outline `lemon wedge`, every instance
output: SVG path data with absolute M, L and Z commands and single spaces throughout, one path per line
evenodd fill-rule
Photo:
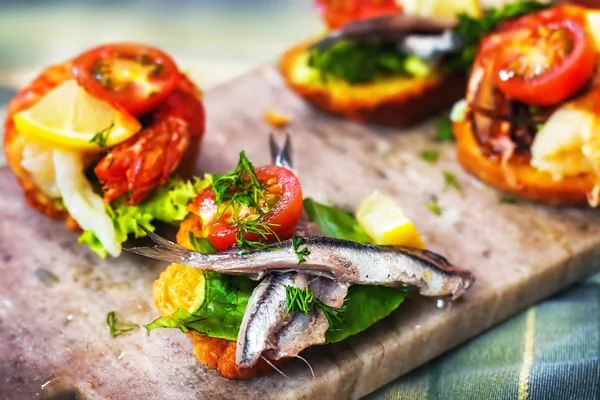
M 404 214 L 400 206 L 390 198 L 376 191 L 361 201 L 356 212 L 356 219 L 361 226 L 377 245 L 398 245 L 422 249 L 426 248 L 425 247 L 417 230 L 413 223 Z
M 405 13 L 411 15 L 416 15 L 425 17 L 445 19 L 454 19 L 461 13 L 465 13 L 475 18 L 481 17 L 483 13 L 478 0 L 455 0 L 451 1 L 447 0 L 403 0 L 402 3 Z
M 77 150 L 98 150 L 116 145 L 137 133 L 142 128 L 137 119 L 124 110 L 117 109 L 109 103 L 95 97 L 79 86 L 75 80 L 68 80 L 52 90 L 43 97 L 32 107 L 13 116 L 17 130 L 34 142 L 50 147 Z
M 586 18 L 588 27 L 593 39 L 595 46 L 596 51 L 600 53 L 600 10 L 588 10 L 586 13 Z

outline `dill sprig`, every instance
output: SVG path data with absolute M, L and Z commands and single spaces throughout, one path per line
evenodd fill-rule
M 236 237 L 236 243 L 239 248 L 247 252 L 251 249 L 249 248 L 262 249 L 269 247 L 269 245 L 260 241 L 253 241 L 246 238 L 247 233 L 258 235 L 260 239 L 269 240 L 269 235 L 276 239 L 278 243 L 282 242 L 272 227 L 280 225 L 276 224 L 271 224 L 258 220 L 251 221 L 246 219 L 238 224 L 238 231 Z
M 294 236 L 293 241 L 293 249 L 296 254 L 298 258 L 298 264 L 300 264 L 306 261 L 305 256 L 306 256 L 310 255 L 310 251 L 306 246 L 300 250 L 300 246 L 304 243 L 304 238 L 296 236 Z
M 107 314 L 106 323 L 109 329 L 110 336 L 114 338 L 138 328 L 140 326 L 133 323 L 119 322 L 115 312 L 113 310 Z
M 110 122 L 112 123 L 107 127 L 97 132 L 92 138 L 89 142 L 99 144 L 97 145 L 103 149 L 108 149 L 107 142 L 109 136 L 114 126 L 114 122 Z
M 267 191 L 258 178 L 252 163 L 247 158 L 243 150 L 240 154 L 238 164 L 232 172 L 220 176 L 212 183 L 212 190 L 215 196 L 217 210 L 216 223 L 231 209 L 233 220 L 237 225 L 236 245 L 247 252 L 250 248 L 263 249 L 269 246 L 260 241 L 275 238 L 281 244 L 280 238 L 272 228 L 279 225 L 266 223 L 263 219 L 265 213 L 259 205 L 259 199 L 265 195 Z M 240 212 L 243 206 L 252 210 L 257 216 L 252 219 L 241 220 Z M 245 234 L 253 234 L 258 236 L 260 240 L 248 240 Z
M 258 199 L 265 194 L 266 189 L 262 185 L 258 179 L 253 166 L 246 156 L 244 151 L 241 150 L 237 167 L 231 172 L 220 176 L 212 183 L 212 190 L 215 195 L 218 210 L 224 201 L 229 201 L 235 208 L 235 204 L 243 204 L 258 209 Z M 217 220 L 222 216 L 222 212 Z
M 448 189 L 454 189 L 460 192 L 462 191 L 462 187 L 459 182 L 456 176 L 450 172 L 444 170 L 443 174 L 445 185 L 445 190 Z
M 299 312 L 308 315 L 316 308 L 314 307 L 321 309 L 328 322 L 330 329 L 331 329 L 343 322 L 339 314 L 344 312 L 347 308 L 345 304 L 338 308 L 330 306 L 315 298 L 313 291 L 308 288 L 300 289 L 296 287 L 285 285 L 286 291 L 286 309 L 285 318 L 292 312 Z

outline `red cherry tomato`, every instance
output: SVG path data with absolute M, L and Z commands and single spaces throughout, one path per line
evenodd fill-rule
M 266 190 L 265 194 L 258 202 L 263 212 L 260 222 L 266 223 L 275 233 L 281 241 L 291 237 L 300 217 L 303 207 L 301 186 L 295 175 L 287 169 L 275 166 L 264 166 L 256 169 L 256 176 Z M 200 218 L 202 227 L 202 236 L 208 239 L 218 251 L 225 250 L 235 244 L 240 227 L 240 223 L 245 220 L 252 220 L 257 214 L 257 210 L 242 210 L 237 217 L 233 215 L 232 208 L 225 204 L 221 206 L 227 211 L 217 219 L 217 206 L 214 193 L 211 188 L 207 188 L 196 197 L 189 209 Z M 275 240 L 273 234 L 267 233 L 265 239 L 256 234 L 245 231 L 244 236 L 247 241 L 258 241 Z M 221 207 L 218 213 L 222 213 Z
M 557 9 L 545 11 L 522 18 L 507 26 L 498 34 L 499 40 L 494 46 L 497 52 L 495 56 L 493 77 L 495 85 L 507 96 L 530 105 L 549 106 L 565 100 L 584 86 L 593 77 L 596 61 L 596 54 L 593 42 L 579 18 L 565 19 L 565 11 L 558 7 Z
M 401 8 L 395 0 L 316 0 L 316 6 L 327 25 L 331 29 L 337 29 L 350 22 L 358 20 L 367 19 L 380 16 L 401 13 Z
M 181 74 L 171 57 L 160 50 L 140 44 L 124 43 L 118 43 L 101 46 L 83 53 L 73 60 L 73 73 L 79 84 L 96 96 L 110 102 L 119 104 L 136 116 L 142 115 L 155 108 L 164 101 L 175 88 L 180 78 Z

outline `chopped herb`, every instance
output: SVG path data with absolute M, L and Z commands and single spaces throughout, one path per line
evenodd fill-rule
M 343 312 L 347 309 L 345 304 L 338 308 L 327 305 L 314 297 L 314 292 L 307 287 L 303 290 L 296 287 L 285 285 L 286 291 L 286 309 L 285 318 L 292 312 L 300 312 L 309 315 L 315 307 L 322 310 L 328 322 L 331 330 L 342 321 L 338 314 Z
M 258 198 L 264 195 L 265 189 L 259 181 L 256 175 L 253 165 L 247 158 L 244 151 L 240 152 L 238 165 L 232 172 L 220 176 L 212 183 L 212 190 L 215 196 L 218 209 L 225 201 L 229 201 L 233 204 L 243 204 L 258 209 Z
M 544 127 L 544 123 L 540 123 L 536 124 L 536 131 L 539 132 Z
M 327 48 L 310 50 L 308 65 L 318 71 L 322 79 L 334 78 L 343 80 L 351 84 L 369 83 L 384 75 L 401 75 L 419 77 L 424 77 L 431 74 L 431 66 L 423 60 L 413 55 L 409 55 L 396 49 L 393 45 L 387 44 L 360 43 L 345 39 L 341 39 L 335 42 Z
M 194 250 L 198 252 L 207 254 L 216 252 L 217 250 L 211 242 L 207 238 L 195 236 L 191 230 L 188 235 L 189 240 L 191 245 Z
M 436 128 L 435 141 L 440 142 L 450 142 L 454 140 L 452 129 L 452 123 L 449 116 L 445 115 L 440 117 L 436 120 Z
M 95 134 L 89 142 L 90 143 L 95 143 L 100 147 L 103 149 L 108 149 L 107 145 L 107 141 L 110 134 L 114 126 L 114 122 L 112 122 L 109 126 L 101 130 Z
M 432 164 L 434 163 L 438 160 L 439 156 L 439 152 L 436 150 L 426 150 L 421 153 L 421 157 L 426 161 Z
M 227 210 L 231 210 L 238 227 L 236 242 L 239 248 L 247 251 L 251 248 L 263 249 L 269 246 L 259 241 L 253 241 L 246 238 L 247 233 L 255 234 L 261 239 L 269 240 L 274 238 L 280 243 L 280 239 L 272 227 L 279 225 L 266 223 L 262 219 L 265 213 L 259 205 L 259 199 L 265 195 L 266 190 L 258 179 L 253 166 L 242 150 L 237 167 L 232 172 L 220 176 L 213 182 L 212 187 L 217 206 L 217 214 L 216 221 L 220 220 Z M 253 209 L 255 218 L 242 220 L 238 217 L 243 206 Z
M 137 324 L 131 323 L 119 322 L 114 311 L 112 311 L 107 314 L 106 323 L 109 329 L 109 333 L 112 338 L 117 337 L 127 332 L 133 331 L 139 327 Z
M 443 173 L 445 184 L 445 188 L 447 189 L 451 188 L 455 189 L 460 192 L 462 191 L 462 187 L 458 181 L 455 175 L 449 172 L 445 171 Z
M 300 264 L 306 261 L 305 256 L 311 255 L 309 250 L 306 246 L 300 250 L 300 246 L 304 243 L 304 238 L 295 236 L 293 239 L 293 248 L 298 258 L 298 264 Z
M 239 224 L 238 231 L 236 238 L 236 243 L 239 248 L 247 252 L 252 248 L 259 249 L 264 249 L 270 246 L 260 241 L 251 241 L 246 238 L 246 233 L 258 235 L 260 239 L 268 240 L 272 237 L 281 243 L 281 241 L 276 233 L 271 227 L 280 226 L 276 224 L 270 224 L 256 220 L 254 221 L 245 220 Z
M 505 204 L 510 204 L 512 205 L 518 203 L 518 201 L 516 198 L 512 196 L 507 194 L 503 194 L 500 199 L 500 203 Z
M 438 216 L 442 215 L 443 210 L 439 205 L 436 199 L 432 199 L 432 200 L 425 203 L 425 205 L 429 211 Z

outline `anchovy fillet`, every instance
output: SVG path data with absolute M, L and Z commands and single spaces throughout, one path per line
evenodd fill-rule
M 293 286 L 304 290 L 308 285 L 308 279 L 306 275 L 291 272 L 289 273 L 271 273 L 255 288 L 248 302 L 247 308 L 244 314 L 237 340 L 236 357 L 236 363 L 243 367 L 249 367 L 255 364 L 264 350 L 276 347 L 269 340 L 283 325 L 286 309 L 286 286 Z
M 292 315 L 287 319 L 285 324 L 272 340 L 275 345 L 273 349 L 266 352 L 267 357 L 274 360 L 295 356 L 308 347 L 324 343 L 326 338 L 326 333 L 330 326 L 322 310 L 316 307 L 311 314 L 296 313 Z M 348 290 L 348 285 L 332 280 L 325 278 L 316 278 L 310 283 L 309 287 L 314 293 L 315 297 L 327 305 L 337 308 L 342 306 Z
M 293 271 L 315 276 L 320 276 L 350 284 L 414 287 L 424 296 L 451 296 L 455 299 L 463 295 L 475 279 L 470 271 L 452 265 L 443 257 L 429 251 L 397 246 L 380 246 L 357 243 L 340 239 L 317 236 L 304 237 L 303 245 L 309 249 L 310 253 L 300 265 L 291 239 L 276 243 L 264 249 L 245 252 L 235 248 L 219 253 L 205 254 L 187 249 L 144 229 L 148 235 L 158 246 L 152 247 L 140 247 L 129 249 L 131 252 L 152 258 L 225 274 L 246 275 L 254 279 L 260 279 L 266 273 L 272 271 L 288 272 Z

